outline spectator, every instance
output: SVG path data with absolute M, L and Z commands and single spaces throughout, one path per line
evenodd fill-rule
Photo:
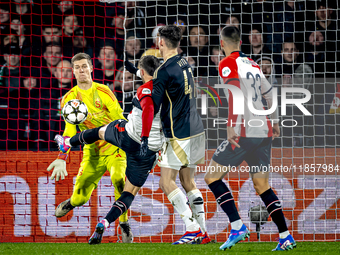
M 323 0 L 317 3 L 317 9 L 315 13 L 317 21 L 316 22 L 311 22 L 307 24 L 308 30 L 312 33 L 307 33 L 306 42 L 321 40 L 323 38 L 325 42 L 325 45 L 321 44 L 319 45 L 318 50 L 321 50 L 322 47 L 325 47 L 325 55 L 324 53 L 326 63 L 324 71 L 326 72 L 326 77 L 334 77 L 336 69 L 336 65 L 335 58 L 337 50 L 337 28 L 336 19 L 332 20 L 333 9 L 331 7 L 329 2 Z M 307 44 L 307 48 L 308 47 L 312 46 Z M 321 37 L 320 33 L 322 34 L 322 37 Z
M 330 1 L 323 0 L 317 2 L 317 9 L 315 12 L 316 17 L 317 19 L 316 26 L 316 30 L 331 30 L 336 31 L 336 22 L 331 19 L 333 11 L 333 10 L 330 5 Z
M 60 1 L 58 5 L 58 7 L 59 11 L 63 14 L 68 11 L 73 9 L 73 1 Z
M 19 124 L 18 117 L 19 119 L 19 99 L 20 77 L 21 73 L 20 64 L 20 49 L 18 44 L 10 43 L 3 47 L 2 51 L 4 55 L 5 63 L 0 69 L 0 96 L 1 100 L 0 115 L 2 126 L 4 128 L 8 131 L 6 139 L 10 141 L 5 146 L 6 149 L 17 149 L 17 145 Z
M 224 57 L 224 55 L 222 51 L 218 46 L 216 46 L 212 48 L 211 53 L 210 59 L 212 63 L 209 68 L 209 76 L 219 76 L 219 70 L 218 72 L 219 63 Z
M 305 29 L 305 25 L 304 25 L 306 9 L 303 1 L 288 0 L 290 1 L 275 1 L 274 8 L 274 34 L 273 32 L 274 40 L 274 51 L 279 53 L 282 49 L 279 48 L 283 42 L 290 41 L 299 42 L 303 42 L 304 38 L 303 34 Z
M 130 24 L 131 24 L 133 20 L 128 17 L 125 20 L 125 12 L 123 8 L 117 8 L 117 12 L 115 16 L 113 17 L 111 25 L 112 25 L 112 28 L 108 28 L 108 33 L 107 31 L 106 37 L 110 37 L 115 39 L 116 43 L 115 47 L 114 47 L 116 51 L 120 54 L 124 51 L 124 40 L 125 36 L 124 25 L 125 22 L 125 28 L 128 28 Z
M 107 41 L 103 47 L 101 47 L 98 58 L 98 62 L 97 67 L 94 71 L 94 80 L 106 85 L 113 89 L 113 84 L 115 80 L 115 70 L 117 70 L 118 69 L 116 65 L 117 61 L 116 62 L 117 58 L 114 48 L 111 43 L 108 42 Z
M 73 10 L 69 10 L 64 13 L 63 20 L 63 34 L 66 36 L 73 36 L 75 30 L 79 27 L 79 23 L 78 18 L 77 16 L 73 14 Z
M 9 11 L 10 13 L 10 8 L 9 4 L 2 4 L 1 2 L 0 7 L 0 27 L 1 31 L 7 26 L 9 25 L 10 21 L 10 16 Z
M 228 26 L 234 26 L 238 28 L 239 30 L 240 28 L 240 20 L 237 16 L 233 15 L 230 15 L 227 19 L 225 23 Z
M 248 37 L 250 45 L 250 58 L 254 60 L 255 61 L 260 58 L 262 54 L 270 54 L 272 53 L 268 46 L 263 43 L 263 38 L 262 31 L 260 26 L 254 26 L 249 32 L 249 37 Z
M 193 57 L 197 57 L 197 61 L 198 71 L 197 75 L 200 76 L 207 76 L 208 73 L 207 68 L 209 63 L 208 58 L 209 52 L 207 44 L 208 44 L 208 36 L 207 36 L 205 31 L 202 26 L 195 26 L 190 29 L 189 36 L 190 47 L 189 48 L 188 55 Z
M 145 38 L 145 15 L 143 9 L 138 7 L 139 3 L 139 1 L 125 1 L 127 2 L 122 2 L 121 5 L 122 7 L 127 8 L 127 15 L 129 22 L 131 21 L 129 27 L 134 28 L 135 32 L 139 34 L 141 38 Z
M 121 67 L 116 73 L 116 77 L 114 91 L 117 99 L 124 110 L 123 114 L 126 118 L 132 109 L 132 100 L 134 96 L 134 89 L 138 89 L 133 87 L 135 86 L 133 74 L 125 70 L 124 71 L 124 67 Z
M 178 15 L 174 21 L 171 23 L 174 23 L 172 24 L 180 27 L 182 31 L 182 40 L 181 38 L 180 46 L 182 49 L 187 47 L 188 43 L 188 39 L 187 24 L 187 20 L 186 16 L 182 15 Z
M 10 95 L 13 90 L 17 90 L 20 86 L 20 79 L 19 81 L 20 73 L 20 61 L 21 57 L 20 52 L 20 48 L 18 44 L 16 43 L 12 43 L 5 45 L 2 50 L 2 51 L 4 55 L 5 64 L 1 67 L 1 72 L 0 83 L 2 83 L 2 87 L 10 88 L 9 89 L 9 93 Z
M 142 51 L 141 52 L 142 45 L 141 41 L 137 36 L 131 35 L 129 37 L 128 35 L 126 42 L 126 47 L 125 45 L 127 55 L 129 60 L 135 60 L 140 59 L 140 58 Z
M 43 26 L 42 29 L 43 41 L 43 45 L 46 45 L 50 43 L 54 43 L 59 44 L 61 43 L 62 31 L 60 27 L 55 26 L 48 24 L 50 25 Z
M 273 85 L 277 84 L 278 82 L 275 76 L 274 62 L 270 56 L 262 55 L 264 56 L 259 57 L 256 62 L 260 67 L 263 73 L 270 84 Z
M 92 43 L 89 42 L 89 39 L 84 36 L 83 30 L 82 28 L 78 28 L 78 29 L 74 31 L 74 35 L 72 39 L 72 46 L 74 47 L 68 47 L 64 48 L 64 56 L 71 57 L 80 52 L 84 52 L 91 56 L 93 56 L 93 50 Z
M 10 27 L 6 27 L 4 30 L 4 34 L 2 36 L 2 46 L 5 46 L 9 44 L 19 44 L 19 39 L 16 35 L 16 31 L 14 30 L 10 30 Z
M 61 59 L 62 55 L 61 50 L 61 46 L 57 44 L 53 44 L 51 43 L 46 45 L 43 55 L 43 62 L 41 74 L 42 78 L 41 83 L 41 87 L 44 88 L 50 88 L 52 83 L 52 78 L 54 78 L 53 74 L 54 74 L 55 67 L 57 66 Z
M 283 48 L 282 53 L 283 62 L 282 62 L 282 68 L 278 73 L 282 75 L 282 86 L 304 86 L 308 87 L 313 82 L 312 68 L 307 64 L 301 62 L 301 59 L 299 59 L 299 51 L 296 46 L 294 42 L 284 42 L 282 48 Z M 277 65 L 280 67 L 281 65 Z
M 162 57 L 159 51 L 159 45 L 158 47 L 159 40 L 157 39 L 159 39 L 158 35 L 159 37 L 158 31 L 160 27 L 164 26 L 164 24 L 159 24 L 153 29 L 152 34 L 153 44 L 150 49 L 146 50 L 141 56 L 152 55 L 158 58 L 162 58 Z
M 305 58 L 305 62 L 312 66 L 315 74 L 315 77 L 324 78 L 325 64 L 326 66 L 325 60 L 326 56 L 325 55 L 325 40 L 323 35 L 321 31 L 315 31 L 310 34 L 308 38 L 308 43 L 306 47 Z
M 63 61 L 60 61 L 54 70 L 54 75 L 56 78 L 58 82 L 57 88 L 66 88 L 70 89 L 71 87 L 72 82 L 73 78 L 72 66 L 70 61 L 66 60 L 61 60 Z M 62 96 L 63 95 L 59 95 L 58 98 L 61 98 Z
M 36 47 L 35 45 L 31 45 L 31 36 L 30 29 L 25 27 L 21 21 L 21 17 L 18 15 L 12 15 L 11 18 L 12 18 L 10 27 L 12 31 L 16 31 L 16 35 L 18 36 L 19 41 L 19 45 L 21 49 L 21 52 L 24 57 L 22 62 L 26 65 L 30 65 L 33 62 L 37 62 L 33 56 L 34 56 L 33 52 L 36 52 L 35 53 L 39 51 Z

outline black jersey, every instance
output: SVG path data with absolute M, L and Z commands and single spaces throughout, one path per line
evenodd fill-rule
M 192 69 L 186 60 L 179 55 L 174 55 L 165 62 L 155 71 L 154 75 L 152 96 L 154 103 L 155 114 L 158 112 L 161 106 L 161 120 L 165 137 L 170 138 L 182 139 L 189 138 L 204 132 L 203 123 L 196 109 L 195 88 Z

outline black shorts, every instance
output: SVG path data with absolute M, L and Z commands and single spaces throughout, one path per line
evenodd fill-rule
M 253 173 L 261 171 L 269 171 L 270 160 L 271 156 L 271 149 L 272 137 L 260 138 L 251 138 L 241 137 L 238 143 L 240 146 L 240 148 L 235 147 L 234 151 L 231 145 L 227 139 L 221 143 L 213 155 L 212 159 L 219 164 L 225 166 L 237 167 L 244 161 L 246 161 L 249 167 L 249 171 Z
M 139 157 L 140 149 L 140 144 L 132 139 L 125 130 L 126 120 L 117 120 L 110 123 L 107 128 L 105 132 L 105 141 L 106 141 L 120 148 L 125 151 L 127 158 L 127 163 L 126 176 L 130 183 L 138 187 L 142 187 L 146 180 L 148 176 L 156 161 L 156 157 L 158 153 L 150 150 L 147 151 L 147 155 L 144 157 Z

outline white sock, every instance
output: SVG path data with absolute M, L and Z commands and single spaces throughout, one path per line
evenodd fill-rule
M 186 197 L 183 193 L 179 188 L 177 188 L 168 195 L 168 199 L 172 204 L 176 210 L 180 215 L 186 226 L 186 230 L 189 231 L 195 231 L 199 230 L 199 226 L 197 222 L 193 216 L 189 206 L 188 206 Z
M 66 138 L 65 140 L 65 144 L 69 146 L 71 146 L 70 141 L 71 138 Z
M 193 215 L 197 221 L 200 226 L 201 230 L 203 234 L 206 232 L 205 215 L 204 208 L 204 203 L 203 198 L 201 192 L 197 189 L 195 189 L 187 193 L 191 209 L 192 209 Z
M 231 222 L 231 225 L 232 229 L 236 230 L 240 230 L 243 225 L 243 223 L 241 219 L 238 220 L 233 222 Z
M 110 224 L 109 223 L 106 219 L 104 219 L 100 222 L 104 223 L 106 229 L 107 228 L 108 228 Z
M 285 238 L 289 235 L 290 235 L 289 231 L 287 231 L 289 230 L 285 231 L 281 233 L 279 233 L 279 235 L 280 239 L 284 239 Z

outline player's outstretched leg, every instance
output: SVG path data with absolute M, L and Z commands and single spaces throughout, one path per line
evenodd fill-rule
M 64 153 L 66 153 L 71 147 L 70 145 L 65 143 L 65 140 L 69 139 L 71 137 L 66 136 L 56 135 L 54 139 L 56 142 L 59 148 L 59 150 L 63 152 Z
M 81 145 L 86 144 L 91 144 L 101 139 L 99 135 L 99 130 L 103 127 L 99 127 L 97 128 L 85 130 L 77 134 L 71 138 L 67 136 L 56 135 L 55 137 L 55 141 L 56 141 L 60 150 L 64 153 L 65 153 L 72 147 Z
M 94 244 L 100 244 L 105 230 L 106 229 L 105 225 L 105 221 L 103 220 L 97 224 L 94 232 L 90 238 L 88 243 L 91 245 Z
M 64 201 L 59 204 L 55 211 L 55 215 L 57 218 L 65 216 L 67 213 L 75 208 L 75 206 L 72 206 L 70 202 L 70 199 L 68 199 Z

